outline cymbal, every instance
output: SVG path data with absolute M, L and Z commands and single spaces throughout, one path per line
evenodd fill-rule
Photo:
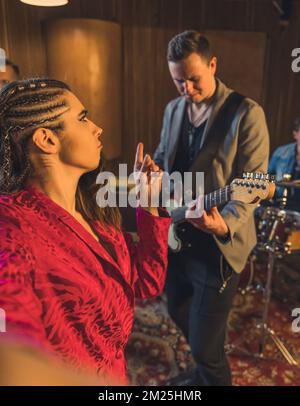
M 291 188 L 295 188 L 300 189 L 300 180 L 295 180 L 297 181 L 281 181 L 275 182 L 276 186 L 281 187 Z

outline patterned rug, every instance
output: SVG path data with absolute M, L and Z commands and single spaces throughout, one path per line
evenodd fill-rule
M 126 352 L 129 374 L 134 384 L 139 385 L 164 385 L 166 380 L 177 375 L 182 372 L 188 371 L 195 366 L 189 346 L 181 332 L 169 317 L 166 308 L 165 297 L 154 300 L 139 302 L 136 309 L 134 330 L 129 341 Z M 258 352 L 261 333 L 261 329 L 256 327 L 263 310 L 263 299 L 262 294 L 258 289 L 243 294 L 239 291 L 236 295 L 229 320 L 228 337 L 228 344 L 235 344 L 235 350 L 229 354 L 229 361 L 232 369 L 233 385 L 276 385 L 300 385 L 300 367 L 291 365 L 287 362 L 270 337 L 266 337 L 264 349 L 264 358 L 252 356 Z M 282 293 L 272 298 L 269 313 L 269 327 L 274 330 L 296 360 L 300 361 L 300 334 L 292 331 L 292 317 L 291 312 L 294 307 L 300 307 L 300 300 L 296 306 L 293 286 L 285 285 L 274 277 L 276 284 L 281 283 Z M 265 265 L 258 270 L 254 283 L 263 285 L 266 272 Z M 289 288 L 293 294 L 286 298 Z M 281 291 L 277 285 L 277 290 L 274 288 L 273 292 Z M 246 355 L 246 351 L 252 355 Z

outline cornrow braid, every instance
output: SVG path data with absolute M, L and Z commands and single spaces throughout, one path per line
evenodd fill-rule
M 28 141 L 36 129 L 42 126 L 57 132 L 63 129 L 63 122 L 60 117 L 66 109 L 66 102 L 64 98 L 64 92 L 71 89 L 64 83 L 56 80 L 46 79 L 28 79 L 28 80 L 12 82 L 4 87 L 0 90 L 0 192 L 9 193 L 18 189 L 29 175 L 31 171 L 31 167 L 28 152 Z

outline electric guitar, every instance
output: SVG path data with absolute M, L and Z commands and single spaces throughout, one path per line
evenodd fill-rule
M 254 204 L 259 202 L 262 200 L 270 200 L 274 196 L 275 190 L 274 177 L 268 174 L 256 173 L 247 173 L 249 172 L 243 174 L 243 179 L 238 178 L 234 179 L 231 183 L 223 188 L 214 191 L 204 196 L 204 210 L 209 210 L 213 207 L 218 207 L 232 200 L 250 204 Z M 173 200 L 170 203 L 169 207 L 166 208 L 172 219 L 172 223 L 169 230 L 168 243 L 169 249 L 173 252 L 178 252 L 191 246 L 188 240 L 185 239 L 186 225 L 186 213 L 189 207 L 185 206 L 178 207 L 177 201 Z

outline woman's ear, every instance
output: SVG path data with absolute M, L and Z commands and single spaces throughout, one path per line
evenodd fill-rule
M 59 140 L 57 136 L 52 130 L 45 128 L 38 128 L 34 133 L 32 137 L 32 139 L 33 145 L 45 153 L 50 154 L 56 153 L 59 151 L 59 147 L 60 145 Z

